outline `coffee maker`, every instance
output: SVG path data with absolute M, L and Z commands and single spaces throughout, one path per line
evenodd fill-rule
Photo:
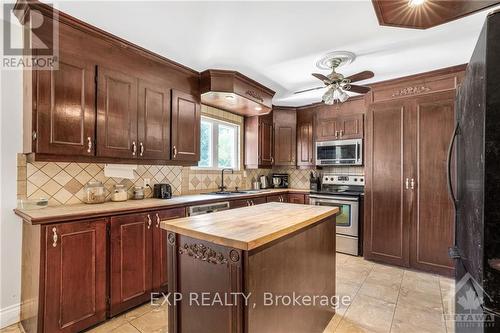
M 278 173 L 273 173 L 272 176 L 272 183 L 274 188 L 288 188 L 289 184 L 289 176 L 288 174 Z

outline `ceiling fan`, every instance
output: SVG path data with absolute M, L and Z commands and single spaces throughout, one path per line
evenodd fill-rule
M 333 71 L 326 76 L 319 73 L 313 73 L 312 75 L 322 81 L 327 88 L 327 91 L 323 94 L 322 99 L 325 104 L 332 105 L 336 102 L 344 103 L 350 96 L 345 91 L 350 91 L 361 94 L 364 94 L 370 91 L 371 87 L 351 84 L 354 82 L 366 80 L 374 77 L 374 73 L 370 71 L 364 71 L 347 77 L 335 71 L 339 67 L 350 63 L 355 59 L 355 55 L 350 52 L 341 51 L 328 54 L 317 62 L 317 67 L 321 69 L 329 69 Z M 326 87 L 317 87 L 314 88 L 298 91 L 293 94 L 297 94 L 309 91 L 321 89 Z

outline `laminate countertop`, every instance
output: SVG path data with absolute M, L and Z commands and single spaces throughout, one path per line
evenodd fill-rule
M 221 245 L 248 251 L 288 235 L 292 233 L 329 217 L 333 217 L 339 211 L 338 207 L 317 206 L 285 203 L 273 202 L 207 214 L 171 220 L 161 221 L 161 227 L 166 230 L 187 236 Z
M 292 189 L 266 189 L 255 192 L 229 195 L 201 194 L 175 196 L 170 199 L 157 199 L 131 200 L 120 202 L 107 202 L 100 204 L 81 204 L 54 206 L 35 210 L 15 209 L 16 215 L 20 216 L 23 220 L 32 224 L 39 224 L 56 223 L 81 219 L 106 217 L 111 215 L 154 210 L 189 206 L 204 203 L 227 201 L 284 193 L 299 193 L 308 194 L 310 190 Z

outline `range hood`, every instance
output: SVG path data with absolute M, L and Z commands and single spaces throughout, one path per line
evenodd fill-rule
M 250 116 L 263 115 L 271 112 L 272 106 L 272 98 L 275 92 L 268 88 L 236 71 L 209 69 L 200 73 L 201 87 L 201 103 L 207 105 L 220 109 L 244 116 Z

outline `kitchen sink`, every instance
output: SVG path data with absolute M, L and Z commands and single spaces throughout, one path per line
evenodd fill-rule
M 243 191 L 218 191 L 202 193 L 202 194 L 211 195 L 234 195 L 247 194 L 251 194 L 258 193 L 262 190 L 247 190 Z

